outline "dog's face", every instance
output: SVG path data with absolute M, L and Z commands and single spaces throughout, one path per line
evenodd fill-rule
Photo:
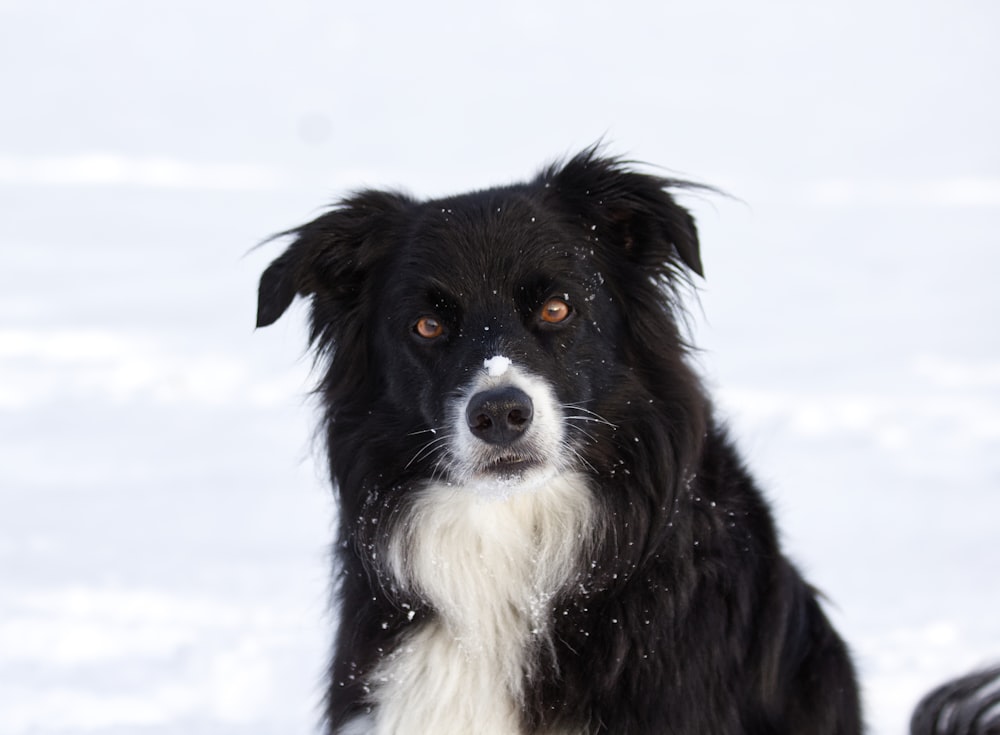
M 579 439 L 567 417 L 583 415 L 607 373 L 598 368 L 615 360 L 613 339 L 620 317 L 590 252 L 595 245 L 530 198 L 514 192 L 490 192 L 418 205 L 410 214 L 409 236 L 397 244 L 373 293 L 379 312 L 369 316 L 378 333 L 372 344 L 376 365 L 381 365 L 389 404 L 412 415 L 412 426 L 427 427 L 422 452 L 446 480 L 461 485 L 513 487 L 532 483 L 571 466 Z
M 641 380 L 632 374 L 641 340 L 674 339 L 672 317 L 662 309 L 661 286 L 684 266 L 700 273 L 696 236 L 690 217 L 664 191 L 665 181 L 623 170 L 617 163 L 588 153 L 526 185 L 496 189 L 422 203 L 394 194 L 366 191 L 294 232 L 297 239 L 262 277 L 258 323 L 265 326 L 278 318 L 296 294 L 312 296 L 313 339 L 332 356 L 324 388 L 330 420 L 347 428 L 358 421 L 376 427 L 393 442 L 405 471 L 484 491 L 527 489 L 562 471 L 587 469 L 587 447 L 598 425 L 606 431 L 613 423 L 601 413 L 602 397 L 615 391 L 619 383 Z

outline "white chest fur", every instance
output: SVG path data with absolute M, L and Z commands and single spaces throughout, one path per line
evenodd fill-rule
M 415 503 L 408 521 L 390 542 L 389 563 L 399 584 L 424 598 L 437 614 L 405 637 L 399 647 L 387 656 L 371 678 L 373 711 L 367 727 L 360 722 L 354 724 L 378 735 L 409 733 L 513 735 L 519 731 L 523 682 L 539 652 L 550 646 L 551 597 L 577 579 L 584 554 L 592 537 L 593 497 L 582 476 L 569 474 L 554 478 L 541 487 L 502 498 L 485 498 L 464 488 L 436 485 L 425 488 Z

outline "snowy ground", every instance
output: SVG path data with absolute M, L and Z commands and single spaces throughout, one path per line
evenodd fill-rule
M 439 4 L 347 10 L 299 1 L 273 11 L 247 3 L 98 1 L 86 4 L 0 2 L 0 85 L 5 91 L 0 126 L 0 687 L 0 731 L 12 735 L 312 732 L 329 636 L 326 551 L 335 510 L 311 450 L 313 421 L 301 308 L 265 331 L 253 332 L 256 279 L 277 248 L 247 252 L 265 236 L 314 216 L 322 204 L 358 184 L 402 185 L 424 195 L 504 182 L 605 135 L 612 149 L 719 185 L 735 196 L 688 200 L 700 218 L 707 280 L 693 309 L 704 374 L 778 510 L 788 550 L 829 598 L 832 615 L 857 654 L 874 734 L 901 734 L 912 703 L 933 683 L 1000 656 L 1000 329 L 999 251 L 1000 193 L 998 6 L 992 3 L 847 2 L 816 11 L 780 2 L 670 4 L 512 4 L 487 13 Z

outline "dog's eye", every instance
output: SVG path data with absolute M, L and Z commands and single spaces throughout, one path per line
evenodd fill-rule
M 425 339 L 434 339 L 441 336 L 444 332 L 444 327 L 435 317 L 426 316 L 419 319 L 414 326 L 414 330 L 417 335 Z
M 566 320 L 570 315 L 572 311 L 568 303 L 558 298 L 550 298 L 542 307 L 540 314 L 542 321 L 552 324 L 557 324 Z

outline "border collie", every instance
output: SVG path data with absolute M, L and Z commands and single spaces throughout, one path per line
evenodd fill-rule
M 313 221 L 284 234 L 293 240 L 261 277 L 257 325 L 270 325 L 301 295 L 311 302 L 311 341 L 324 366 L 319 386 L 331 473 L 339 498 L 338 576 L 339 626 L 324 713 L 330 733 L 469 735 L 846 734 L 862 731 L 856 680 L 848 652 L 821 609 L 815 593 L 781 551 L 769 507 L 739 458 L 688 359 L 679 297 L 702 268 L 694 219 L 672 196 L 686 184 L 643 173 L 592 148 L 524 183 L 423 202 L 388 191 L 362 190 Z

